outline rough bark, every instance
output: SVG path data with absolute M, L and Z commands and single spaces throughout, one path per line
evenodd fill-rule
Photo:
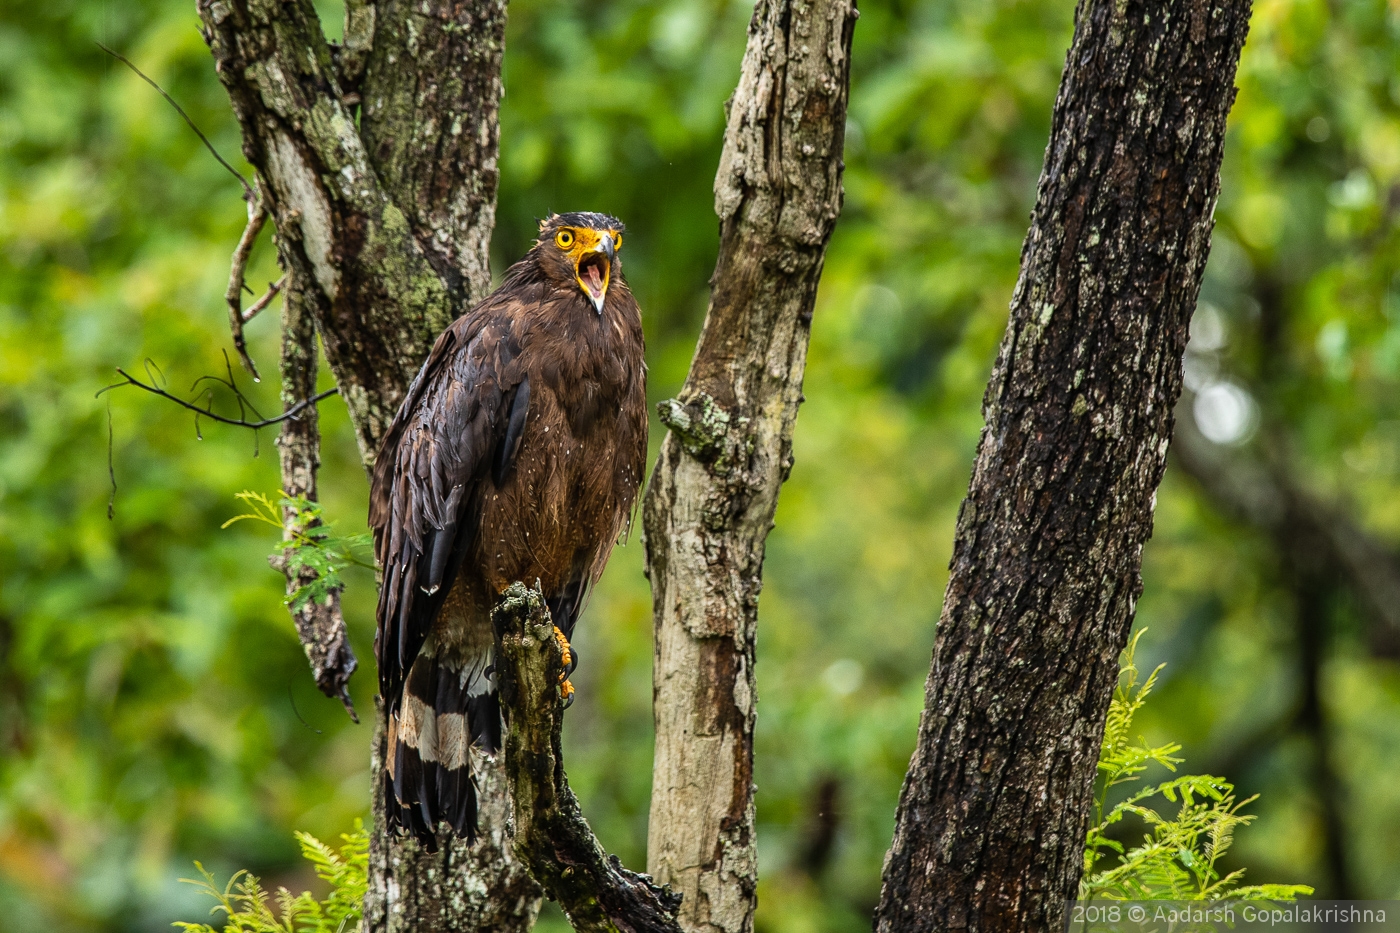
M 347 689 L 348 682 L 358 665 L 349 643 L 340 604 L 340 589 L 335 588 L 324 601 L 314 600 L 290 611 L 319 689 L 326 695 L 340 700 L 354 721 L 359 722 Z M 282 410 L 289 411 L 315 394 L 317 375 L 315 328 L 302 290 L 294 280 L 284 296 L 280 365 Z M 320 441 L 317 408 L 308 404 L 300 414 L 283 422 L 278 439 L 283 493 L 316 502 Z M 286 575 L 288 597 L 315 581 L 316 571 L 305 568 L 295 571 L 279 553 L 269 560 L 275 568 Z M 284 540 L 293 540 L 299 517 L 294 509 L 284 508 Z
M 275 225 L 280 257 L 300 291 L 350 414 L 367 470 L 413 375 L 446 324 L 489 287 L 487 246 L 494 217 L 499 76 L 505 10 L 503 0 L 429 0 L 415 4 L 348 0 L 345 43 L 337 48 L 326 42 L 310 0 L 197 0 L 204 34 L 242 130 L 244 154 L 258 171 L 258 190 Z M 482 786 L 481 840 L 474 849 L 445 837 L 438 856 L 373 836 L 366 930 L 529 930 L 540 902 L 538 889 L 504 844 L 505 805 L 489 776 Z M 376 754 L 372 778 L 376 806 L 383 758 Z M 361 127 L 354 118 L 362 100 L 367 102 Z
M 1155 493 L 1164 469 L 1188 329 L 1208 251 L 1226 120 L 1250 11 L 1249 0 L 1081 0 L 1007 329 L 984 401 L 984 428 L 967 498 L 959 514 L 949 581 L 938 630 L 916 750 L 901 795 L 876 918 L 876 930 L 1060 930 L 1079 879 L 1104 720 L 1140 587 L 1141 550 L 1150 534 Z
M 645 543 L 654 602 L 655 641 L 654 700 L 656 739 L 648 850 L 648 871 L 683 894 L 679 921 L 687 931 L 746 931 L 752 929 L 756 873 L 752 772 L 755 625 L 765 543 L 781 484 L 792 467 L 791 438 L 799 403 L 812 311 L 827 244 L 841 207 L 842 150 L 849 78 L 850 43 L 857 13 L 852 0 L 760 0 L 752 17 L 741 76 L 732 100 L 715 190 L 722 235 L 711 301 L 691 370 L 678 399 L 660 405 L 661 420 L 670 428 L 644 502 Z
M 412 838 L 390 841 L 379 831 L 371 839 L 370 889 L 366 907 L 365 933 L 443 933 L 461 931 L 527 931 L 532 929 L 542 902 L 541 888 L 512 852 L 509 830 L 510 805 L 505 782 L 504 759 L 477 755 L 472 760 L 478 791 L 478 841 L 470 847 L 449 834 L 439 833 L 439 852 L 429 854 Z M 378 782 L 385 755 L 385 734 L 383 728 L 376 730 L 372 772 Z M 372 806 L 374 826 L 385 826 L 384 797 L 375 789 Z M 378 718 L 382 724 L 382 708 L 377 700 Z
M 497 675 L 508 726 L 502 756 L 513 805 L 514 850 L 581 933 L 681 933 L 675 917 L 680 897 L 622 866 L 616 856 L 608 856 L 583 817 L 564 773 L 561 744 L 563 705 L 559 687 L 564 671 L 562 652 L 542 594 L 517 582 L 506 590 L 492 614 L 497 636 Z
M 428 5 L 400 0 L 379 0 L 376 34 L 364 82 L 360 131 L 373 163 L 407 215 L 428 259 L 448 287 L 457 306 L 465 307 L 489 293 L 491 278 L 488 259 L 499 176 L 497 163 L 499 128 L 495 103 L 503 95 L 500 77 L 506 21 L 506 0 L 479 0 Z M 482 101 L 493 104 L 483 112 Z
M 332 369 L 352 416 L 363 457 L 369 464 L 409 382 L 437 336 L 456 313 L 447 288 L 429 262 L 405 214 L 382 185 L 355 124 L 352 106 L 344 97 L 330 50 L 310 0 L 200 0 L 199 8 L 206 39 L 241 126 L 245 156 L 259 171 L 259 189 L 276 226 L 281 254 L 295 279 L 303 283 Z

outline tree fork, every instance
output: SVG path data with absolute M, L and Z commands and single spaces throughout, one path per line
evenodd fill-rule
M 1060 929 L 1080 877 L 1098 752 L 1110 697 L 1141 585 L 1141 549 L 1151 532 L 1154 497 L 1164 469 L 1188 328 L 1206 261 L 1234 75 L 1249 24 L 1250 0 L 1081 0 L 1007 328 L 984 400 L 984 428 L 967 498 L 959 513 L 950 578 L 939 623 L 916 750 L 901 795 L 875 926 L 878 933 L 933 930 L 1044 931 Z
M 801 391 L 812 312 L 826 248 L 841 207 L 842 152 L 849 81 L 850 45 L 857 13 L 853 0 L 759 0 L 751 21 L 740 79 L 732 99 L 715 189 L 721 241 L 709 307 L 692 366 L 679 398 L 660 405 L 661 419 L 669 429 L 643 503 L 644 534 L 655 624 L 654 705 L 656 740 L 648 845 L 648 870 L 683 894 L 679 920 L 684 930 L 744 933 L 752 928 L 756 880 L 752 765 L 755 629 L 764 548 L 781 484 L 792 467 L 791 442 Z
M 428 1 L 411 5 L 393 0 L 347 0 L 344 44 L 327 43 L 311 0 L 197 0 L 202 30 L 242 131 L 244 154 L 258 171 L 257 189 L 275 226 L 282 265 L 299 288 L 349 412 L 365 467 L 371 469 L 383 433 L 439 332 L 489 287 L 488 243 L 494 220 L 501 58 L 505 20 L 504 0 Z M 471 848 L 445 833 L 437 855 L 373 834 L 366 931 L 530 930 L 540 903 L 540 889 L 512 856 L 504 832 L 506 804 L 500 771 L 487 769 L 481 774 L 481 839 Z M 371 792 L 377 823 L 382 826 L 382 712 L 377 718 Z M 403 104 L 405 86 L 439 112 L 432 118 Z M 402 54 L 413 35 L 413 54 Z

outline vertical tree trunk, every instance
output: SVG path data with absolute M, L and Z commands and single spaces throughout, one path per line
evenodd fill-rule
M 358 722 L 346 685 L 358 665 L 350 645 L 340 603 L 340 590 L 336 587 L 325 600 L 308 601 L 291 613 L 319 689 L 328 696 L 339 698 L 350 715 Z M 281 399 L 285 412 L 315 395 L 318 368 L 314 322 L 308 310 L 305 292 L 294 280 L 284 291 L 280 361 Z M 320 441 L 317 406 L 308 404 L 298 415 L 283 422 L 277 442 L 283 493 L 316 502 Z M 293 570 L 281 554 L 271 558 L 274 568 L 286 574 L 288 597 L 317 579 L 314 569 Z M 299 518 L 294 510 L 284 508 L 285 540 L 291 541 L 293 528 Z
M 197 0 L 204 34 L 242 130 L 244 154 L 258 171 L 260 193 L 276 227 L 279 255 L 296 288 L 298 308 L 314 319 L 327 359 L 349 409 L 366 468 L 371 467 L 380 439 L 438 333 L 489 287 L 488 245 L 494 218 L 501 60 L 505 20 L 505 0 L 347 0 L 345 44 L 334 47 L 325 40 L 311 0 Z M 366 930 L 529 930 L 540 904 L 538 888 L 514 859 L 504 838 L 505 805 L 498 768 L 482 775 L 482 840 L 472 849 L 446 838 L 438 855 L 425 855 L 414 842 L 395 843 L 373 834 Z M 371 793 L 378 801 L 382 764 L 376 737 Z
M 424 3 L 405 0 L 377 0 L 377 26 L 364 80 L 360 129 L 372 164 L 407 216 L 428 259 L 450 289 L 455 315 L 490 292 L 489 246 L 494 225 L 498 180 L 499 127 L 496 110 L 502 94 L 501 71 L 507 13 L 505 0 Z
M 662 421 L 670 428 L 644 501 L 644 531 L 655 618 L 654 708 L 656 737 L 647 870 L 683 895 L 679 920 L 686 931 L 744 932 L 752 928 L 756 874 L 752 772 L 755 625 L 764 549 L 781 485 L 791 468 L 791 437 L 799 403 L 813 305 L 827 244 L 841 207 L 841 160 L 848 89 L 850 43 L 857 13 L 852 0 L 759 0 L 752 19 L 740 80 L 732 101 L 715 191 L 722 240 L 709 309 L 692 366 L 679 398 L 660 405 Z
M 985 425 L 968 495 L 959 514 L 952 562 L 915 754 L 902 791 L 876 919 L 876 930 L 1059 930 L 1079 879 L 1104 719 L 1140 587 L 1141 550 L 1150 534 L 1155 493 L 1164 468 L 1188 327 L 1207 256 L 1227 115 L 1234 96 L 1233 81 L 1250 14 L 1250 0 L 1081 0 L 1008 326 L 984 401 Z

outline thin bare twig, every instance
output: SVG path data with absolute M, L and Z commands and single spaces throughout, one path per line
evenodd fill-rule
M 251 400 L 247 398 L 237 384 L 228 356 L 227 351 L 223 351 L 226 374 L 226 379 L 207 374 L 199 377 L 192 383 L 191 391 L 197 389 L 205 382 L 212 382 L 226 388 L 233 393 L 239 408 L 239 417 L 246 420 L 246 413 L 251 411 L 255 417 L 261 420 L 263 417 Z M 212 407 L 213 390 L 211 386 L 206 392 L 207 403 L 206 407 Z M 157 381 L 153 377 L 152 384 Z
M 257 237 L 267 220 L 267 212 L 261 198 L 255 197 L 248 202 L 248 220 L 231 260 L 230 277 L 224 298 L 229 310 L 230 329 L 234 347 L 245 367 L 256 381 L 260 381 L 260 375 L 248 352 L 243 331 L 244 320 L 251 319 L 252 313 L 245 319 L 242 307 L 242 293 L 245 287 L 246 269 Z
M 114 519 L 115 500 L 117 492 L 117 486 L 114 467 L 114 434 L 112 420 L 110 397 L 106 402 L 107 425 L 108 429 L 107 462 L 111 491 L 107 508 L 107 516 L 110 521 Z
M 243 311 L 241 319 L 244 324 L 249 322 L 268 306 L 273 299 L 284 287 L 288 276 L 285 274 L 275 282 L 270 283 L 267 291 L 264 295 Z
M 257 195 L 246 177 L 223 158 L 208 139 L 179 104 L 157 83 L 143 72 L 126 57 L 100 42 L 95 42 L 103 51 L 120 61 L 163 96 L 168 103 L 175 109 L 218 162 L 240 182 L 244 189 L 247 200 L 251 203 L 257 201 Z
M 289 700 L 292 709 L 297 718 L 307 730 L 313 732 L 318 735 L 322 734 L 322 730 L 312 727 L 300 713 L 296 705 L 290 682 L 287 684 Z M 358 718 L 354 719 L 358 724 Z M 353 710 L 352 712 L 352 718 L 354 718 Z
M 232 381 L 213 376 L 204 376 L 195 382 L 195 386 L 205 380 L 212 380 L 229 388 L 234 392 L 240 408 L 239 418 L 231 418 L 212 412 L 212 391 L 205 394 L 206 404 L 203 408 L 194 402 L 180 398 L 153 384 L 144 383 L 121 368 L 117 368 L 117 372 L 125 380 L 105 387 L 96 394 L 100 396 L 110 390 L 127 386 L 134 386 L 173 402 L 196 413 L 196 424 L 201 416 L 219 423 L 256 430 L 275 425 L 299 415 L 302 411 L 339 392 L 338 387 L 334 387 L 311 397 L 291 407 L 278 416 L 270 418 L 262 418 L 256 410 Z M 250 411 L 261 420 L 248 421 L 245 414 Z

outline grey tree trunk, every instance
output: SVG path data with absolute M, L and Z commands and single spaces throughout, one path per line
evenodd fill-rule
M 1164 469 L 1188 328 L 1206 260 L 1233 81 L 1250 14 L 1250 0 L 1081 0 L 1006 334 L 984 399 L 985 426 L 968 494 L 961 511 L 915 754 L 902 791 L 875 924 L 877 932 L 1061 930 L 1081 873 L 1097 757 L 1108 704 L 1140 589 L 1141 550 L 1151 531 L 1155 492 Z
M 504 0 L 347 0 L 345 43 L 335 47 L 325 40 L 311 0 L 197 0 L 204 35 L 241 127 L 245 155 L 257 170 L 259 195 L 275 226 L 280 259 L 290 279 L 289 313 L 311 319 L 350 413 L 366 468 L 371 467 L 381 437 L 438 333 L 489 287 L 488 251 L 496 194 L 500 70 L 506 12 Z M 499 772 L 488 772 L 482 779 L 482 840 L 472 849 L 446 837 L 438 854 L 428 856 L 413 842 L 389 843 L 379 831 L 373 835 L 366 930 L 528 930 L 539 908 L 539 889 L 513 857 L 503 835 L 506 809 Z M 298 392 L 314 381 L 314 343 L 302 324 L 290 357 L 284 347 L 284 371 L 298 376 Z M 303 437 L 290 427 L 283 455 L 314 491 L 315 451 L 302 423 Z M 379 797 L 381 756 L 375 751 L 371 793 Z
M 780 485 L 792 468 L 791 437 L 799 404 L 813 306 L 826 248 L 841 207 L 842 156 L 852 34 L 857 14 L 853 0 L 759 0 L 751 21 L 740 80 L 733 97 L 715 189 L 722 234 L 710 305 L 688 378 L 678 399 L 660 405 L 661 420 L 670 428 L 644 500 L 644 538 L 655 605 L 654 709 L 656 738 L 648 847 L 648 872 L 683 895 L 679 920 L 687 932 L 742 933 L 752 929 L 756 879 L 752 764 L 755 628 L 765 541 L 773 521 Z
M 340 603 L 340 590 L 336 587 L 325 600 L 310 601 L 290 611 L 318 686 L 327 695 L 341 700 L 350 716 L 359 722 L 347 690 L 348 680 L 359 665 L 350 646 Z M 280 361 L 281 399 L 285 412 L 309 401 L 315 393 L 317 377 L 317 351 L 314 326 L 304 290 L 295 281 L 284 292 Z M 320 439 L 317 407 L 307 404 L 298 415 L 283 422 L 277 442 L 283 491 L 289 496 L 317 501 L 317 474 L 320 463 Z M 294 570 L 280 553 L 269 560 L 273 567 L 286 575 L 288 597 L 316 580 L 316 571 L 305 568 Z M 292 541 L 301 519 L 294 509 L 283 507 L 284 540 Z

